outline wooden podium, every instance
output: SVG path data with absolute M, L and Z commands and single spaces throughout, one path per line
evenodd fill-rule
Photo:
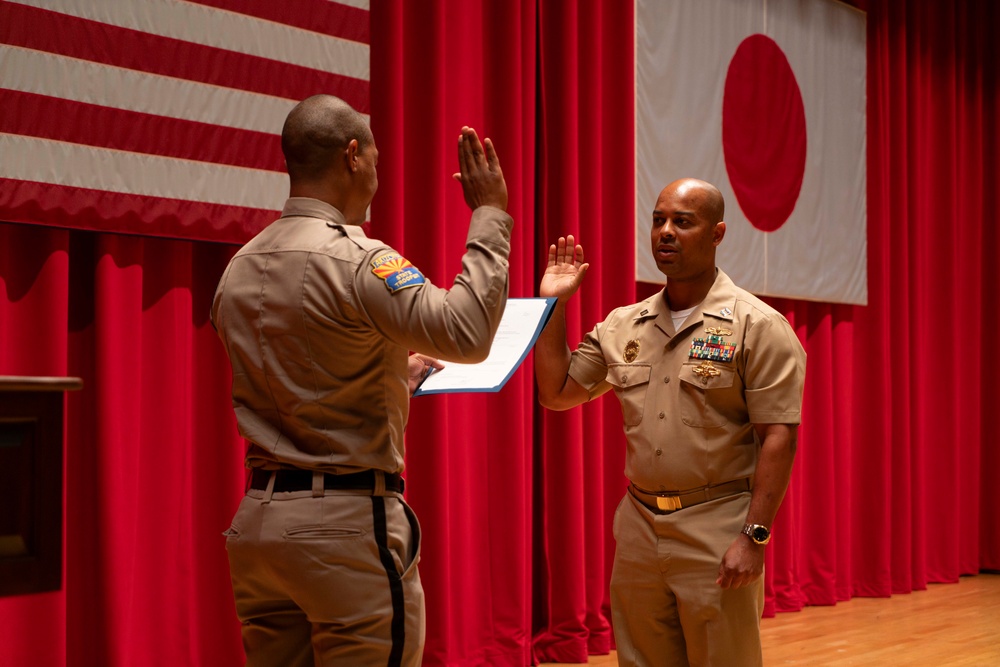
M 0 376 L 0 489 L 3 494 L 0 513 L 0 596 L 18 595 L 60 590 L 62 573 L 63 439 L 64 392 L 82 389 L 82 380 L 78 378 Z

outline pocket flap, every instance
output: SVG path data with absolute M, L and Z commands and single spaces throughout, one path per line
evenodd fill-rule
M 648 383 L 651 375 L 651 364 L 613 364 L 608 367 L 607 381 L 614 386 L 620 389 L 624 389 Z

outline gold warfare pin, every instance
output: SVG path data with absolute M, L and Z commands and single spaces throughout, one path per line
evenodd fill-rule
M 633 340 L 628 341 L 624 349 L 624 358 L 627 363 L 633 363 L 638 356 L 640 347 L 637 340 L 633 339 Z
M 712 377 L 721 375 L 721 371 L 716 368 L 715 367 L 712 361 L 705 360 L 697 367 L 693 370 L 694 374 L 700 377 L 705 381 Z

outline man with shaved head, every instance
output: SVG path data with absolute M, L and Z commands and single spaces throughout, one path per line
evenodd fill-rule
M 341 99 L 321 94 L 299 102 L 286 118 L 281 141 L 290 180 L 290 194 L 280 217 L 235 254 L 219 283 L 211 316 L 233 367 L 233 403 L 240 432 L 248 442 L 246 464 L 251 470 L 247 491 L 226 534 L 232 582 L 248 665 L 294 667 L 321 665 L 420 665 L 425 635 L 424 599 L 418 571 L 420 533 L 417 519 L 403 498 L 403 437 L 411 394 L 429 366 L 440 367 L 438 359 L 475 363 L 487 357 L 506 303 L 512 218 L 506 213 L 507 188 L 492 141 L 463 126 L 458 141 L 459 171 L 454 175 L 472 212 L 461 273 L 449 290 L 433 285 L 418 269 L 387 244 L 367 237 L 361 226 L 377 188 L 378 150 L 365 119 Z
M 667 283 L 661 292 L 641 302 L 613 310 L 571 353 L 566 340 L 565 303 L 578 290 L 589 265 L 572 235 L 549 247 L 548 264 L 540 285 L 540 295 L 559 298 L 552 317 L 536 344 L 535 369 L 541 404 L 552 410 L 566 410 L 613 390 L 621 403 L 627 445 L 625 473 L 631 483 L 615 514 L 614 529 L 617 546 L 611 582 L 612 616 L 620 666 L 665 667 L 679 665 L 751 667 L 762 663 L 759 626 L 764 601 L 763 566 L 770 528 L 786 490 L 794 458 L 805 371 L 805 352 L 783 315 L 736 285 L 715 264 L 716 249 L 725 237 L 724 198 L 714 185 L 688 177 L 667 185 L 660 194 L 651 215 L 651 252 Z

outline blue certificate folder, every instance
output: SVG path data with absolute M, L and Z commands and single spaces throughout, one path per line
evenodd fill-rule
M 499 392 L 524 360 L 549 320 L 557 300 L 553 297 L 543 298 L 512 298 L 508 300 L 489 354 L 485 361 L 474 364 L 444 362 L 445 368 L 428 374 L 413 395 L 418 396 L 428 394 L 480 392 Z

